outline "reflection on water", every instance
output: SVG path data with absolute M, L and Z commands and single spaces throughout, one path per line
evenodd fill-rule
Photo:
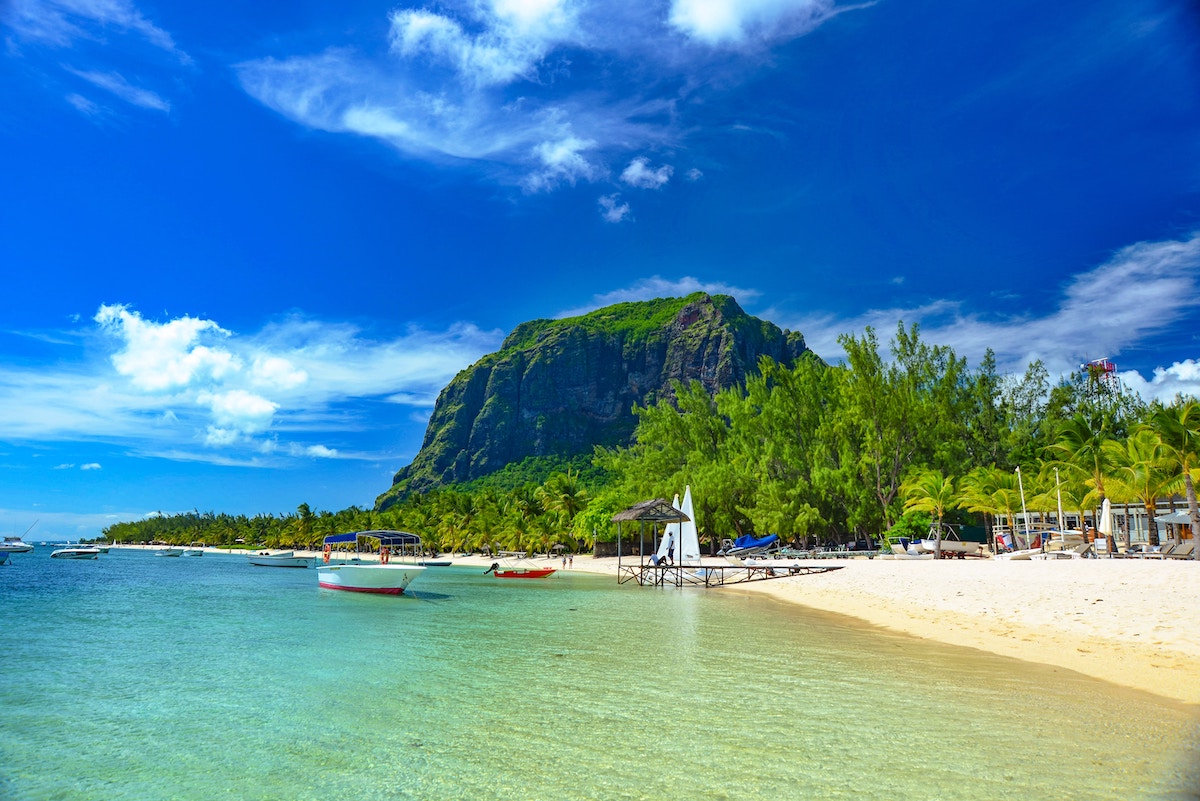
M 116 550 L 94 563 L 60 562 L 38 552 L 0 569 L 0 600 L 8 613 L 5 657 L 0 662 L 0 796 L 5 798 L 204 799 L 220 796 L 269 799 L 617 798 L 1162 799 L 1195 798 L 1200 732 L 1195 710 L 1062 671 L 867 629 L 765 599 L 711 591 L 618 587 L 613 580 L 568 572 L 545 581 L 503 582 L 472 568 L 430 569 L 412 586 L 413 597 L 381 598 L 318 590 L 313 571 L 250 567 L 237 555 L 175 561 Z

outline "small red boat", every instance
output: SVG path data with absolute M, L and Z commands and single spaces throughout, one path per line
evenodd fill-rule
M 535 579 L 548 577 L 556 572 L 556 568 L 539 566 L 532 564 L 524 565 L 520 563 L 524 556 L 523 552 L 519 554 L 517 563 L 508 563 L 494 562 L 484 574 L 493 573 L 497 578 L 516 579 Z M 501 556 L 510 555 L 502 552 Z

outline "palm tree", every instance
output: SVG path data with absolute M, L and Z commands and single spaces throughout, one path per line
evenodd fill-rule
M 1172 406 L 1157 410 L 1152 416 L 1150 425 L 1158 434 L 1162 442 L 1168 449 L 1182 475 L 1190 514 L 1193 543 L 1197 542 L 1197 534 L 1200 530 L 1200 513 L 1191 471 L 1200 466 L 1200 403 L 1195 400 L 1180 401 Z M 1200 560 L 1200 548 L 1193 547 L 1192 560 Z
M 1112 471 L 1111 454 L 1104 449 L 1104 443 L 1112 439 L 1108 417 L 1101 413 L 1079 413 L 1061 423 L 1056 441 L 1047 446 L 1046 451 L 1051 458 L 1052 464 L 1058 466 L 1093 487 L 1096 492 L 1098 505 L 1102 505 L 1106 496 L 1104 480 Z M 1108 536 L 1108 551 L 1113 552 L 1113 537 Z
M 1113 467 L 1110 486 L 1115 484 L 1118 494 L 1143 503 L 1148 518 L 1148 542 L 1152 547 L 1160 544 L 1155 516 L 1158 498 L 1173 493 L 1181 478 L 1172 469 L 1177 463 L 1154 429 L 1144 426 L 1136 429 L 1126 441 L 1108 441 L 1104 446 L 1109 453 Z M 1130 534 L 1127 527 L 1125 534 L 1126 546 L 1128 551 Z
M 901 484 L 901 492 L 904 497 L 904 510 L 929 512 L 934 517 L 935 549 L 935 558 L 941 558 L 942 524 L 946 511 L 958 505 L 960 497 L 955 488 L 954 478 L 942 475 L 941 471 L 930 469 L 912 475 Z

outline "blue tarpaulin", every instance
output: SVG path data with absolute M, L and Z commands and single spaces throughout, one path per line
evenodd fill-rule
M 744 535 L 737 538 L 734 542 L 735 548 L 748 548 L 763 547 L 772 544 L 778 540 L 778 535 L 771 534 L 761 538 L 756 538 L 751 535 Z

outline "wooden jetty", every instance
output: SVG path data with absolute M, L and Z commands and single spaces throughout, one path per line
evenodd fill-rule
M 795 560 L 760 560 L 752 564 L 734 564 L 702 561 L 698 564 L 632 563 L 618 565 L 618 583 L 634 582 L 643 586 L 671 586 L 680 587 L 691 586 L 711 588 L 750 582 L 829 572 L 840 569 L 845 565 L 802 563 Z

